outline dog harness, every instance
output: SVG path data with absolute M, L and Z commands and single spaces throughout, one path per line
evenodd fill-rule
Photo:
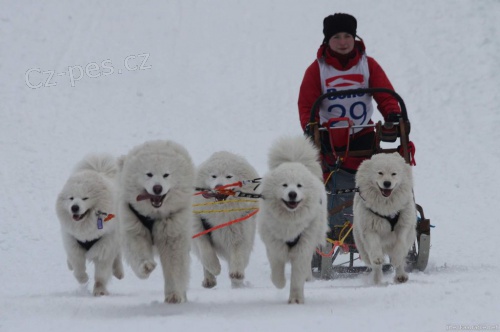
M 77 239 L 78 244 L 84 249 L 87 251 L 91 249 L 91 248 L 100 238 L 100 237 L 90 241 L 86 241 L 84 242 Z
M 285 242 L 290 249 L 294 247 L 298 242 L 300 240 L 301 234 L 299 234 L 294 240 L 288 241 Z
M 400 214 L 399 210 L 394 217 L 393 215 L 393 217 L 380 215 L 380 214 L 370 209 L 369 209 L 372 213 L 386 220 L 390 223 L 391 227 L 391 232 L 394 231 L 394 228 L 398 221 Z
M 151 218 L 152 217 L 141 215 L 129 202 L 129 208 L 144 226 L 145 227 L 149 230 L 151 236 L 152 242 L 153 240 L 153 235 L 152 231 L 154 223 L 155 223 L 155 219 Z
M 208 221 L 207 219 L 203 218 L 201 218 L 202 225 L 205 231 L 206 231 L 212 228 L 212 226 Z M 208 235 L 210 242 L 212 242 L 211 232 L 209 232 L 205 234 Z

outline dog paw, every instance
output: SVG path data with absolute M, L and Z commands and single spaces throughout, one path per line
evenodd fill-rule
M 109 293 L 104 285 L 100 282 L 95 282 L 93 291 L 93 295 L 96 296 L 96 297 L 109 295 Z
M 217 284 L 217 282 L 215 278 L 213 279 L 205 278 L 202 282 L 202 287 L 207 288 L 212 288 L 216 286 Z
M 403 283 L 407 282 L 409 278 L 407 274 L 405 272 L 404 274 L 396 275 L 394 279 L 395 282 L 398 283 Z
M 139 268 L 137 272 L 137 276 L 142 279 L 144 279 L 148 278 L 151 273 L 155 268 L 156 267 L 156 263 L 153 261 L 143 261 L 139 266 Z
M 80 273 L 76 273 L 75 271 L 74 275 L 77 280 L 80 284 L 84 284 L 88 282 L 89 278 L 86 272 Z
M 288 301 L 288 304 L 304 304 L 304 298 L 293 296 L 291 296 Z
M 170 294 L 166 296 L 165 301 L 166 303 L 175 304 L 186 302 L 186 297 L 174 292 L 175 293 L 170 293 Z
M 231 272 L 229 275 L 232 281 L 233 280 L 243 280 L 244 278 L 244 273 L 242 272 Z
M 113 276 L 120 280 L 123 279 L 124 275 L 123 266 L 120 260 L 117 264 L 116 260 L 115 263 L 113 264 L 112 273 L 113 271 Z
M 243 272 L 231 272 L 229 275 L 231 280 L 231 284 L 232 288 L 243 288 L 244 274 Z
M 372 264 L 379 265 L 383 264 L 384 262 L 384 257 L 382 256 L 377 256 L 373 257 L 371 261 L 372 261 Z
M 113 270 L 113 277 L 114 275 L 117 279 L 121 280 L 122 278 L 123 280 L 124 274 L 123 270 Z

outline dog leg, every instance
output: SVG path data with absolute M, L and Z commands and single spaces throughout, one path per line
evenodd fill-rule
M 113 261 L 109 259 L 103 260 L 94 259 L 95 271 L 94 277 L 95 281 L 93 292 L 93 296 L 98 296 L 109 295 L 106 286 L 112 274 L 112 267 Z
M 221 270 L 221 265 L 216 253 L 213 247 L 209 243 L 205 244 L 204 241 L 199 241 L 198 244 L 199 245 L 200 259 L 204 268 L 208 270 L 212 274 L 216 276 L 220 274 Z
M 72 267 L 74 276 L 76 279 L 80 284 L 84 284 L 88 282 L 89 278 L 86 272 L 86 258 L 84 253 L 80 253 L 72 252 L 68 257 L 67 262 L 68 260 L 68 265 Z
M 112 269 L 113 274 L 116 278 L 120 280 L 123 279 L 124 275 L 124 271 L 122 261 L 121 254 L 118 254 L 114 260 L 113 262 Z
M 403 283 L 408 281 L 408 275 L 405 271 L 405 262 L 407 253 L 409 249 L 408 246 L 404 245 L 402 241 L 398 239 L 394 247 L 390 250 L 389 255 L 391 263 L 395 269 L 395 276 L 394 281 L 397 283 Z
M 168 234 L 168 229 L 162 229 L 159 226 L 155 232 L 155 239 L 158 238 L 157 245 L 158 250 L 164 277 L 165 302 L 170 303 L 177 303 L 186 302 L 186 291 L 189 277 L 190 255 L 189 257 L 190 245 L 190 241 L 189 234 L 179 234 L 174 237 L 169 237 L 165 238 L 164 234 Z M 168 219 L 165 225 L 168 225 L 170 221 Z M 173 225 L 178 221 L 172 221 Z
M 279 289 L 280 289 L 284 288 L 286 284 L 285 271 L 285 260 L 277 257 L 273 257 L 268 255 L 271 268 L 271 279 L 274 285 Z
M 373 280 L 374 284 L 378 285 L 381 283 L 383 274 L 382 265 L 383 264 L 373 264 L 375 265 L 371 265 L 373 277 Z
M 234 288 L 238 288 L 242 286 L 245 275 L 244 270 L 246 266 L 246 262 L 249 262 L 245 258 L 245 254 L 244 249 L 242 245 L 234 245 L 229 255 L 229 276 L 231 280 L 232 286 Z
M 304 285 L 307 277 L 310 264 L 308 258 L 309 257 L 297 256 L 291 258 L 291 272 L 290 289 L 290 293 L 288 303 L 291 304 L 304 304 Z
M 125 255 L 133 271 L 141 279 L 147 279 L 151 273 L 155 269 L 156 265 L 153 257 L 153 253 L 151 240 L 149 237 L 149 233 L 144 232 L 141 234 L 127 232 L 125 235 Z
M 366 232 L 364 235 L 364 240 L 365 240 L 363 245 L 369 262 L 372 269 L 373 276 L 373 280 L 375 284 L 380 284 L 382 280 L 383 273 L 382 269 L 382 265 L 384 262 L 384 255 L 383 253 L 379 235 L 373 232 Z
M 216 286 L 217 284 L 216 277 L 209 271 L 205 268 L 203 268 L 204 274 L 204 279 L 202 283 L 202 286 L 205 288 L 212 288 Z
M 370 266 L 371 264 L 369 257 L 369 256 L 366 251 L 364 245 L 364 238 L 360 229 L 358 229 L 356 224 L 354 224 L 353 235 L 357 251 L 358 251 L 360 259 L 367 265 Z
M 364 244 L 364 248 L 371 264 L 374 265 L 382 265 L 384 262 L 384 256 L 381 244 L 379 235 L 373 232 L 366 232 L 364 237 L 365 241 Z

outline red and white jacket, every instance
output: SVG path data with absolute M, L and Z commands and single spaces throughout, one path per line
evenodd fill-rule
M 364 82 L 359 87 L 380 88 L 384 88 L 393 89 L 392 85 L 381 67 L 372 57 L 366 56 L 364 43 L 360 40 L 356 40 L 353 52 L 346 61 L 345 66 L 343 66 L 340 60 L 333 55 L 326 44 L 321 45 L 317 53 L 317 59 L 306 70 L 300 89 L 298 101 L 298 107 L 301 126 L 303 130 L 309 122 L 311 109 L 316 99 L 326 92 L 324 87 L 328 87 L 330 77 L 323 77 L 323 83 L 321 76 L 329 73 L 350 74 L 354 73 L 361 74 L 368 79 L 368 83 Z M 372 97 L 376 101 L 378 109 L 386 120 L 389 113 L 400 113 L 401 111 L 397 100 L 392 96 L 386 93 L 375 93 Z M 351 142 L 364 135 L 373 132 L 373 128 L 366 128 L 355 133 L 351 137 Z M 361 160 L 345 160 L 344 167 L 352 169 L 357 169 Z M 321 117 L 318 121 L 326 121 L 329 115 L 325 113 L 325 109 L 323 108 Z M 323 101 L 324 107 L 333 106 L 331 102 L 327 100 Z M 369 105 L 367 114 L 371 117 L 371 105 Z M 344 107 L 348 105 L 349 101 L 343 99 Z M 364 123 L 372 123 L 371 119 L 367 119 Z M 344 112 L 345 116 L 349 117 L 350 112 Z M 366 95 L 363 100 L 367 103 Z M 366 72 L 366 64 L 368 68 L 368 72 Z M 328 69 L 329 65 L 334 68 Z M 332 113 L 336 113 L 334 109 Z

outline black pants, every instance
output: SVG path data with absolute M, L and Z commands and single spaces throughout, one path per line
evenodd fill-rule
M 330 192 L 328 196 L 328 218 L 330 229 L 333 229 L 334 226 L 342 226 L 346 221 L 353 222 L 353 213 L 352 204 L 354 196 L 354 193 L 344 194 L 333 194 L 334 191 L 340 189 L 351 189 L 355 187 L 355 174 L 339 169 L 332 174 L 326 185 L 326 190 Z

